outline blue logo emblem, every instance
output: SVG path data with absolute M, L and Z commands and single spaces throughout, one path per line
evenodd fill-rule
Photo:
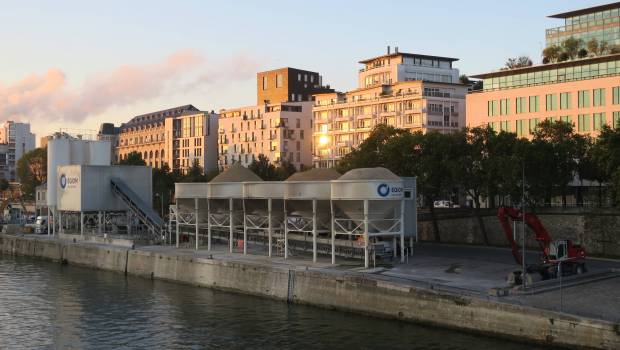
M 390 190 L 389 186 L 387 184 L 381 183 L 377 188 L 377 192 L 381 197 L 385 197 L 389 195 Z
M 60 185 L 62 189 L 65 189 L 67 184 L 67 180 L 65 174 L 62 174 L 60 177 Z

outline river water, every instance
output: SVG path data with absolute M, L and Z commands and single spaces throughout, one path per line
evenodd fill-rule
M 298 305 L 290 305 L 277 301 L 160 281 L 153 281 L 109 272 L 64 265 L 35 259 L 0 255 L 0 349 L 297 349 L 488 349 L 534 349 L 531 346 L 395 321 L 374 318 Z

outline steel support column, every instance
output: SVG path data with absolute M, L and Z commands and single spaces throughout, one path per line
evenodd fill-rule
M 313 247 L 313 262 L 317 262 L 317 200 L 313 199 L 312 204 L 313 212 L 313 216 L 312 218 L 313 222 L 312 227 L 313 243 L 312 241 Z

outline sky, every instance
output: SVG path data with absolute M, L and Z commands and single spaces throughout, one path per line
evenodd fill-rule
M 551 14 L 608 3 L 612 0 L 548 0 L 392 1 L 388 0 L 294 1 L 182 1 L 68 1 L 0 0 L 0 121 L 11 120 L 30 122 L 37 138 L 62 129 L 97 130 L 101 122 L 123 123 L 136 115 L 187 104 L 209 111 L 255 104 L 256 72 L 288 66 L 322 73 L 323 82 L 340 91 L 356 88 L 359 60 L 385 54 L 387 45 L 400 47 L 398 51 L 460 58 L 455 64 L 462 74 L 469 75 L 499 69 L 509 57 L 528 55 L 538 64 L 544 43 L 544 29 L 563 25 L 563 21 L 545 17 Z

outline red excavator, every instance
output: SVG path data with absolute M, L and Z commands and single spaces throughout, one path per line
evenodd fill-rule
M 558 267 L 561 263 L 561 270 L 563 275 L 570 274 L 580 274 L 586 271 L 585 263 L 586 253 L 584 248 L 567 239 L 553 241 L 551 236 L 534 213 L 523 213 L 518 209 L 507 207 L 500 207 L 498 213 L 498 217 L 504 232 L 511 246 L 513 256 L 518 264 L 523 265 L 522 256 L 512 230 L 509 220 L 516 221 L 525 221 L 525 224 L 534 232 L 536 241 L 538 241 L 542 251 L 539 263 L 527 266 L 527 273 L 538 272 L 544 280 L 557 277 Z

